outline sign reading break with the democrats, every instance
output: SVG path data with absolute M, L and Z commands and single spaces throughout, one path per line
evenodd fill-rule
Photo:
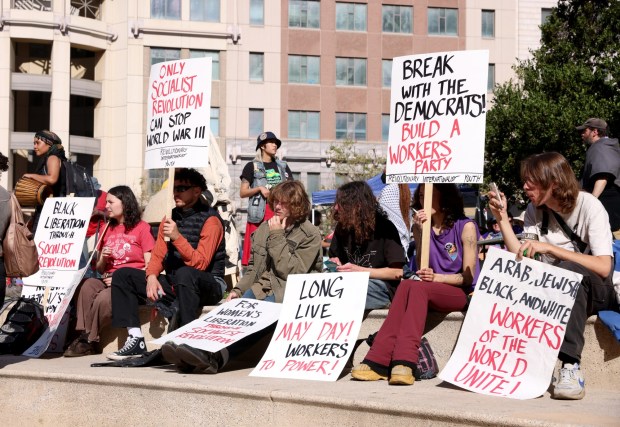
M 285 294 L 281 314 L 270 344 L 262 359 L 250 375 L 255 376 L 330 381 L 336 381 L 354 348 L 361 324 L 366 298 L 369 273 L 354 272 L 356 273 L 332 273 L 288 275 Z
M 439 375 L 441 379 L 474 392 L 520 399 L 537 398 L 547 390 L 580 284 L 582 275 L 526 258 L 516 262 L 514 254 L 491 247 L 481 272 L 455 349 L 448 363 Z
M 483 171 L 488 65 L 488 51 L 455 51 L 393 58 L 392 62 L 390 120 L 386 176 L 389 183 L 417 182 L 442 183 L 481 183 L 483 176 Z
M 210 137 L 210 117 L 211 73 L 212 65 L 211 58 L 195 58 L 154 64 L 151 68 L 148 95 L 147 132 L 145 155 L 145 169 L 177 167 L 208 167 L 208 149 Z

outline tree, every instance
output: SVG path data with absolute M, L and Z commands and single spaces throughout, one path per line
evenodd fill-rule
M 620 1 L 582 0 L 560 0 L 549 19 L 541 28 L 542 33 L 540 49 L 532 52 L 532 59 L 518 62 L 514 68 L 518 79 L 495 87 L 493 104 L 487 115 L 486 152 L 485 174 L 489 180 L 495 180 L 506 193 L 516 195 L 520 193 L 521 184 L 519 174 L 520 161 L 529 155 L 546 151 L 558 151 L 568 159 L 579 178 L 583 164 L 585 147 L 574 127 L 590 117 L 601 117 L 607 121 L 612 132 L 620 130 L 620 59 L 618 55 L 620 46 Z
M 371 155 L 372 149 L 368 150 L 361 149 L 356 146 L 356 142 L 351 140 L 345 140 L 339 143 L 330 145 L 327 153 L 331 158 L 334 165 L 335 174 L 345 181 L 349 181 L 366 180 L 382 172 L 386 162 L 386 157 L 376 157 L 376 151 Z

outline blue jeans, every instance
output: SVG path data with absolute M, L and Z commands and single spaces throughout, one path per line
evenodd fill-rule
M 249 289 L 241 296 L 244 298 L 253 299 L 257 299 L 255 295 L 251 289 Z M 272 294 L 265 297 L 264 301 L 271 302 L 275 302 L 275 294 Z
M 375 279 L 370 279 L 368 283 L 368 287 L 365 308 L 365 310 L 381 309 L 389 307 L 391 302 L 390 295 L 388 290 L 388 286 L 383 280 Z

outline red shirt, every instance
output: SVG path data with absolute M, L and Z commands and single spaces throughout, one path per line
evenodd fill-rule
M 103 239 L 102 247 L 111 247 L 112 253 L 108 260 L 104 271 L 109 274 L 122 267 L 128 267 L 140 269 L 145 269 L 144 253 L 152 251 L 155 242 L 150 229 L 150 225 L 144 221 L 140 221 L 135 227 L 126 233 L 124 224 L 117 225 L 108 229 Z

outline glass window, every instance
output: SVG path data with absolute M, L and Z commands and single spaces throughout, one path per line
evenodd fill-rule
M 541 25 L 545 24 L 548 20 L 550 16 L 552 13 L 552 9 L 550 8 L 542 8 L 541 11 Z
M 195 21 L 220 22 L 220 0 L 190 0 L 190 20 Z
M 347 3 L 336 3 L 336 30 L 361 31 L 366 31 L 367 27 L 367 4 Z
M 389 118 L 390 120 L 389 114 L 382 114 L 381 118 L 382 120 L 382 141 L 388 141 L 389 137 L 389 125 L 390 123 Z
M 150 48 L 151 61 L 151 65 L 167 61 L 180 60 L 180 53 L 181 53 L 180 49 L 156 48 Z
M 264 25 L 264 0 L 250 0 L 250 6 L 249 17 L 251 25 Z
M 179 20 L 181 16 L 181 0 L 151 0 L 151 18 L 158 19 L 164 19 Z
M 321 174 L 319 173 L 308 172 L 307 175 L 307 181 L 306 190 L 308 194 L 308 195 L 312 195 L 313 192 L 321 190 Z
M 318 140 L 320 131 L 319 112 L 299 111 L 288 111 L 288 136 L 289 138 Z
M 366 140 L 366 113 L 342 113 L 336 112 L 336 139 L 343 140 L 341 139 L 360 140 Z
M 263 132 L 264 126 L 264 109 L 249 109 L 249 125 L 248 132 L 250 138 L 256 138 L 259 134 Z
M 218 107 L 211 107 L 210 110 L 210 125 L 211 131 L 214 136 L 219 136 L 220 116 L 220 108 Z
M 382 5 L 382 29 L 384 32 L 403 33 L 412 33 L 413 29 L 412 27 L 413 9 L 412 7 L 408 6 Z
M 481 33 L 483 38 L 494 38 L 495 36 L 494 28 L 495 20 L 495 10 L 482 10 Z
M 75 15 L 92 19 L 101 19 L 101 11 L 103 0 L 71 0 L 71 15 Z M 41 2 L 37 2 L 37 7 L 38 7 Z
M 362 86 L 366 86 L 366 59 L 360 58 L 336 58 L 336 85 Z
M 320 57 L 314 56 L 309 56 L 289 55 L 288 60 L 288 79 L 289 83 L 318 84 L 320 83 Z
M 249 53 L 249 75 L 250 81 L 264 81 L 264 53 Z
M 212 80 L 220 80 L 220 53 L 217 51 L 195 50 L 190 50 L 189 55 L 190 53 L 190 58 L 212 57 Z
M 313 0 L 289 0 L 289 27 L 314 28 L 320 28 L 320 5 L 319 1 Z
M 32 0 L 14 0 L 12 8 L 19 9 L 31 10 L 33 7 Z M 51 12 L 52 10 L 52 0 L 38 0 L 36 3 L 36 9 L 40 11 Z
M 488 67 L 488 75 L 487 92 L 492 92 L 494 88 L 495 84 L 495 64 L 489 64 Z
M 428 7 L 428 35 L 451 35 L 456 36 L 458 33 L 458 9 L 438 8 L 434 8 Z
M 391 82 L 392 64 L 392 60 L 382 60 L 382 86 L 387 88 L 391 87 Z

